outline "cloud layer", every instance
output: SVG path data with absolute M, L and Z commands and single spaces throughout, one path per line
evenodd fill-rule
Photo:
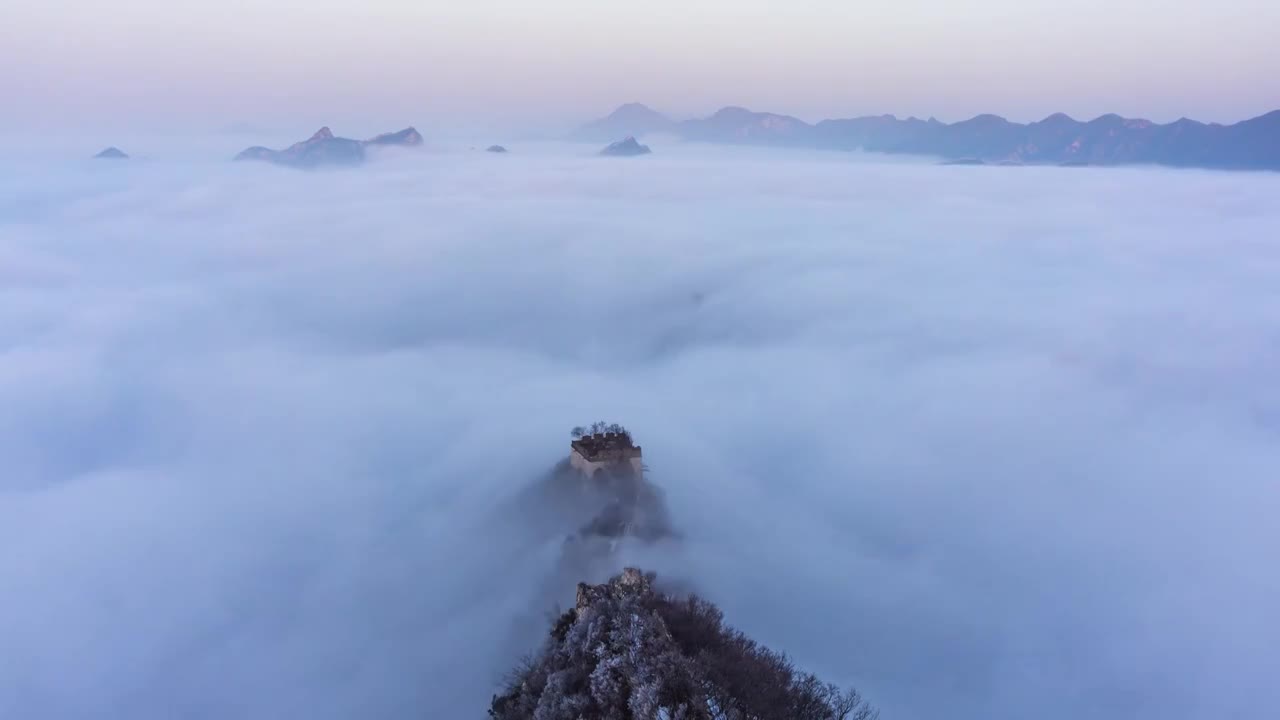
M 1262 718 L 1280 699 L 1270 671 L 1280 663 L 1275 509 L 1280 498 L 1280 304 L 1274 280 L 1280 270 L 1280 176 L 1182 171 L 947 167 L 837 155 L 670 147 L 640 161 L 597 159 L 581 148 L 543 146 L 488 153 L 385 154 L 358 171 L 305 173 L 226 163 L 139 162 L 120 167 L 20 164 L 0 174 L 0 717 L 476 717 L 547 603 L 536 592 L 555 565 L 561 533 L 511 509 L 516 497 L 567 452 L 569 427 L 600 418 L 624 422 L 635 434 L 686 538 L 680 550 L 629 557 L 699 588 L 738 626 L 830 680 L 855 684 L 890 717 Z

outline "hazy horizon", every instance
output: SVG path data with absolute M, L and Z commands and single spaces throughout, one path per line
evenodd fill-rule
M 1160 116 L 1147 113 L 1123 113 L 1114 109 L 1077 113 L 1057 109 L 1038 114 L 1012 114 L 988 108 L 958 115 L 901 112 L 888 108 L 877 111 L 819 114 L 796 113 L 785 107 L 729 101 L 705 104 L 700 111 L 680 111 L 640 99 L 625 99 L 611 103 L 595 103 L 585 111 L 549 117 L 530 116 L 514 119 L 501 113 L 460 116 L 427 111 L 401 112 L 373 109 L 354 114 L 336 105 L 333 111 L 314 110 L 291 116 L 275 111 L 224 118 L 172 118 L 165 119 L 111 116 L 77 117 L 74 123 L 9 123 L 0 118 L 0 138 L 10 145 L 50 138 L 63 142 L 68 138 L 93 138 L 111 146 L 113 138 L 205 138 L 217 135 L 245 138 L 275 138 L 278 142 L 303 140 L 321 127 L 330 127 L 337 135 L 360 138 L 412 126 L 430 137 L 452 142 L 466 141 L 547 142 L 570 137 L 574 131 L 591 122 L 605 117 L 625 104 L 641 104 L 676 121 L 707 117 L 724 108 L 733 107 L 794 117 L 812 125 L 824 120 L 890 115 L 900 118 L 934 119 L 950 124 L 990 113 L 1020 124 L 1035 122 L 1060 113 L 1082 122 L 1113 114 L 1165 124 L 1184 118 L 1206 123 L 1229 125 L 1280 110 L 1280 101 L 1258 105 L 1258 111 L 1236 117 L 1199 115 L 1192 113 Z
M 0 94 L 6 98 L 5 129 L 137 128 L 151 131 L 180 125 L 206 131 L 233 125 L 283 125 L 412 124 L 450 134 L 467 127 L 555 132 L 601 115 L 622 103 L 637 101 L 677 116 L 699 116 L 729 104 L 793 115 L 805 120 L 887 114 L 955 121 L 985 112 L 1029 122 L 1059 111 L 1084 119 L 1112 113 L 1164 122 L 1183 117 L 1229 124 L 1274 110 L 1280 102 L 1280 50 L 1272 37 L 1280 22 L 1280 6 L 1258 0 L 1228 0 L 1216 3 L 1073 3 L 1068 10 L 1048 0 L 998 0 L 961 6 L 934 0 L 887 4 L 811 1 L 780 5 L 759 1 L 688 4 L 662 0 L 620 10 L 575 0 L 536 4 L 491 0 L 450 7 L 384 0 L 355 5 L 335 0 L 278 3 L 138 0 L 107 5 L 86 0 L 53 0 L 12 6 L 0 31 Z

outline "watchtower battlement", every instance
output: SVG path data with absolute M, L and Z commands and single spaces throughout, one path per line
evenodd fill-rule
M 616 472 L 620 469 L 629 467 L 637 476 L 641 476 L 643 468 L 641 446 L 635 445 L 629 432 L 620 426 L 597 423 L 590 429 L 575 428 L 571 445 L 570 466 L 589 477 L 602 470 Z

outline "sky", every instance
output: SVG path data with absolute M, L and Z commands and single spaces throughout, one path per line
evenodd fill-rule
M 0 167 L 0 718 L 480 718 L 503 673 L 542 630 L 553 601 L 541 593 L 574 521 L 536 531 L 543 510 L 520 499 L 568 451 L 569 428 L 603 418 L 630 427 L 683 539 L 657 549 L 626 545 L 621 559 L 693 588 L 721 606 L 729 622 L 831 682 L 855 685 L 891 719 L 972 718 L 1262 720 L 1280 704 L 1276 506 L 1280 501 L 1280 290 L 1280 175 L 1143 169 L 942 167 L 920 160 L 761 149 L 656 144 L 650 158 L 600 159 L 575 146 L 511 145 L 512 153 L 385 150 L 359 170 L 308 173 L 225 160 L 226 154 L 110 163 L 32 156 Z
M 555 132 L 598 116 L 625 102 L 640 101 L 679 117 L 707 114 L 726 104 L 791 114 L 807 120 L 889 113 L 954 121 L 988 111 L 1026 122 L 1060 111 L 1085 119 L 1112 112 L 1166 122 L 1183 116 L 1229 123 L 1275 110 L 1280 101 L 1279 5 L 1269 0 L 1141 0 L 1119 4 L 1105 0 L 865 1 L 658 0 L 624 4 L 579 0 L 442 2 L 314 0 L 46 0 L 0 0 L 0 97 L 6 98 L 3 124 L 11 129 L 145 128 L 149 131 L 374 122 L 399 127 L 412 123 L 438 133 L 481 127 Z

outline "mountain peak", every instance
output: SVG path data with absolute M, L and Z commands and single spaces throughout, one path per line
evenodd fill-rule
M 610 115 L 611 117 L 631 115 L 650 114 L 658 115 L 657 111 L 641 103 L 635 102 L 623 104 L 616 108 Z
M 1007 124 L 1010 122 L 1003 117 L 995 114 L 986 113 L 977 115 L 970 119 L 956 124 L 958 125 L 967 124 L 1000 125 Z
M 363 142 L 367 145 L 393 145 L 413 147 L 422 145 L 424 142 L 423 136 L 412 126 L 399 131 L 381 134 Z
M 1062 112 L 1058 112 L 1048 116 L 1039 122 L 1042 124 L 1066 124 L 1075 123 L 1076 121 L 1068 115 Z
M 664 133 L 673 131 L 676 124 L 668 117 L 640 103 L 628 103 L 618 107 L 607 116 L 586 125 L 574 133 L 576 140 L 605 141 L 622 136 L 633 136 L 638 137 L 653 133 Z
M 308 142 L 334 139 L 334 135 L 328 126 L 324 126 L 317 131 L 309 138 Z
M 719 142 L 725 141 L 742 144 L 766 144 L 772 142 L 795 144 L 802 143 L 815 128 L 794 117 L 766 112 L 756 112 L 740 106 L 725 106 L 706 118 L 686 121 L 680 125 L 681 135 L 688 140 Z
M 112 146 L 103 150 L 93 157 L 97 159 L 127 159 L 130 157 L 118 148 Z
M 628 136 L 622 140 L 612 143 L 600 152 L 601 155 L 619 157 L 645 155 L 651 153 L 651 149 L 647 145 L 643 145 L 638 142 L 634 136 Z

